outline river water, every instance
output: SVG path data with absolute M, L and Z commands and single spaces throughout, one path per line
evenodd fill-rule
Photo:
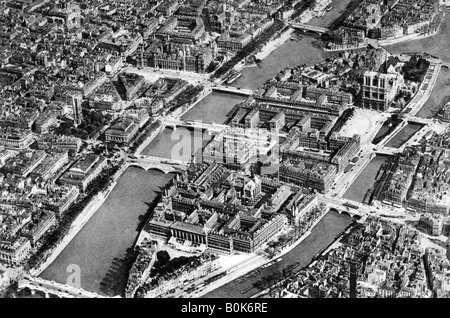
M 245 97 L 233 94 L 224 93 L 218 92 L 213 92 L 207 96 L 196 105 L 187 112 L 180 118 L 183 120 L 193 120 L 200 121 L 207 123 L 213 123 L 222 124 L 226 122 L 228 113 L 232 110 L 235 105 L 245 100 Z
M 189 129 L 181 127 L 174 130 L 171 128 L 166 128 L 146 147 L 142 153 L 144 155 L 183 161 L 188 162 L 191 160 L 193 153 L 196 158 L 197 162 L 200 162 L 202 155 L 202 150 L 204 146 L 206 146 L 213 136 L 210 135 L 200 129 Z
M 409 123 L 399 131 L 386 145 L 386 147 L 399 148 L 407 141 L 416 133 L 424 126 L 420 124 Z
M 350 2 L 352 0 L 333 0 L 331 4 L 333 8 L 322 17 L 313 18 L 312 20 L 307 23 L 314 26 L 322 27 L 326 27 L 327 28 L 344 13 L 347 6 Z
M 81 287 L 86 290 L 110 296 L 121 294 L 124 290 L 128 274 L 127 267 L 129 256 L 129 250 L 133 245 L 139 234 L 137 230 L 140 220 L 156 197 L 158 191 L 172 179 L 172 174 L 166 175 L 161 172 L 152 170 L 147 172 L 139 168 L 130 167 L 123 174 L 105 202 L 56 259 L 41 275 L 42 278 L 62 283 L 66 283 L 69 275 L 67 271 L 68 266 L 74 264 L 79 266 L 81 273 Z
M 239 283 L 234 280 L 220 287 L 205 295 L 203 298 L 235 298 L 250 297 L 258 292 L 255 288 L 251 290 L 243 295 L 240 292 L 250 287 L 256 282 L 260 280 L 264 277 L 275 272 L 281 272 L 286 267 L 296 262 L 300 263 L 296 270 L 298 270 L 310 263 L 315 255 L 334 241 L 337 236 L 354 221 L 350 216 L 344 214 L 340 214 L 334 211 L 329 211 L 311 232 L 309 236 L 289 252 L 283 256 L 281 261 L 264 269 L 260 268 L 260 274 L 252 278 L 248 278 L 245 282 Z
M 443 107 L 450 99 L 450 70 L 446 68 L 442 67 L 435 85 L 429 99 L 419 111 L 416 116 L 424 118 L 432 118 L 436 116 Z
M 143 150 L 142 154 L 145 155 L 173 159 L 177 159 L 185 161 L 189 161 L 193 153 L 199 163 L 203 147 L 211 140 L 212 136 L 206 132 L 202 132 L 201 129 L 189 129 L 180 127 L 175 130 L 171 128 L 166 128 Z M 235 105 L 243 101 L 245 98 L 239 95 L 217 92 L 213 92 L 198 103 L 181 117 L 181 120 L 192 120 L 201 121 L 207 123 L 215 123 L 222 124 L 226 122 L 228 113 L 232 110 Z
M 447 9 L 446 15 L 443 21 L 437 34 L 431 37 L 426 38 L 418 40 L 413 40 L 385 46 L 386 49 L 393 54 L 407 53 L 414 52 L 425 52 L 438 57 L 445 62 L 450 62 L 450 55 L 448 54 L 450 47 L 450 13 Z
M 308 34 L 299 41 L 294 41 L 288 40 L 282 45 L 276 49 L 267 57 L 254 67 L 247 67 L 241 72 L 242 76 L 233 83 L 232 86 L 250 89 L 256 89 L 263 85 L 268 80 L 274 77 L 283 69 L 287 67 L 293 67 L 304 64 L 311 65 L 318 63 L 328 56 L 333 54 L 322 51 L 323 43 L 319 36 L 313 36 Z
M 363 202 L 364 197 L 369 189 L 373 188 L 376 181 L 376 177 L 379 170 L 383 163 L 387 161 L 388 157 L 384 156 L 375 156 L 368 164 L 352 184 L 345 193 L 343 197 L 346 199 L 352 200 L 358 202 Z
M 127 277 L 126 268 L 129 252 L 138 234 L 136 230 L 139 223 L 139 219 L 147 210 L 148 205 L 155 199 L 158 190 L 173 177 L 156 171 L 146 172 L 138 168 L 128 168 L 104 204 L 57 258 L 42 274 L 43 278 L 65 283 L 68 276 L 66 270 L 69 265 L 76 264 L 81 267 L 81 288 L 107 295 L 114 295 L 122 293 Z M 335 53 L 327 53 L 322 50 L 324 43 L 316 36 L 305 35 L 300 41 L 287 41 L 273 52 L 256 67 L 243 69 L 241 77 L 232 86 L 254 89 L 259 87 L 285 67 L 291 67 L 305 63 L 312 65 Z M 353 221 L 350 217 L 330 211 L 313 230 L 311 235 L 285 256 L 281 262 L 261 271 L 260 275 L 265 276 L 298 261 L 304 267 L 315 254 L 334 240 L 335 236 Z M 224 123 L 227 113 L 243 98 L 229 94 L 212 93 L 183 116 L 183 120 L 202 120 L 206 122 Z M 398 53 L 424 50 L 449 62 L 450 36 L 450 23 L 448 14 L 439 33 L 434 37 L 418 41 L 398 44 L 387 47 L 392 53 Z M 143 154 L 173 159 L 173 151 L 187 131 L 182 129 L 165 129 L 143 152 Z M 347 191 L 344 197 L 361 202 L 366 191 L 373 185 L 375 176 L 385 157 L 375 157 L 369 165 Z M 429 101 L 419 113 L 423 116 L 433 116 L 438 106 L 447 98 L 445 88 L 450 86 L 450 72 L 443 69 L 437 83 L 438 93 L 434 92 Z M 206 295 L 208 297 L 248 297 L 257 292 L 253 290 L 244 295 L 240 295 L 240 290 L 245 289 L 261 277 L 259 276 L 240 284 L 234 281 Z M 199 133 L 195 135 L 193 131 L 188 131 L 190 142 L 179 155 L 188 160 L 192 153 L 200 154 L 200 150 L 207 142 L 208 136 Z M 324 18 L 314 19 L 309 23 L 319 26 L 328 26 L 342 12 L 349 0 L 336 1 L 332 2 L 334 7 Z
M 431 37 L 418 40 L 410 41 L 387 46 L 384 47 L 393 54 L 416 52 L 425 52 L 438 57 L 445 62 L 450 62 L 450 11 L 447 10 L 446 15 L 437 34 Z M 418 117 L 430 118 L 434 117 L 449 99 L 450 91 L 450 72 L 447 68 L 442 68 L 435 86 L 430 98 L 417 114 Z
M 405 42 L 387 46 L 384 47 L 393 54 L 409 53 L 414 52 L 425 52 L 438 57 L 445 62 L 450 62 L 450 35 L 450 13 L 448 10 L 438 33 L 435 36 L 419 40 Z M 433 118 L 449 100 L 450 92 L 450 70 L 442 67 L 435 86 L 429 99 L 419 111 L 416 116 L 426 118 Z M 372 187 L 375 182 L 375 176 L 381 166 L 387 159 L 386 157 L 376 156 L 369 164 L 361 174 L 350 187 L 344 195 L 345 198 L 360 202 L 363 201 L 365 193 Z M 423 126 L 415 124 L 409 124 L 397 133 L 397 135 L 385 146 L 397 148 L 400 147 L 416 133 Z
M 258 276 L 247 280 L 240 284 L 235 280 L 209 293 L 204 297 L 250 297 L 258 291 L 254 289 L 243 295 L 239 294 L 241 290 L 245 290 L 262 277 L 279 270 L 297 261 L 303 266 L 309 263 L 312 257 L 322 248 L 330 243 L 339 232 L 351 223 L 350 217 L 333 212 L 329 212 L 313 231 L 310 236 L 284 257 L 281 262 L 263 270 Z M 257 66 L 244 69 L 240 78 L 234 82 L 232 86 L 253 89 L 258 88 L 284 68 L 299 65 L 304 63 L 310 65 L 315 64 L 335 53 L 327 53 L 322 50 L 324 44 L 319 37 L 307 35 L 299 41 L 287 41 L 273 52 Z M 450 16 L 448 13 L 437 36 L 413 42 L 406 42 L 385 47 L 392 53 L 397 54 L 407 52 L 424 51 L 439 57 L 445 61 L 450 62 L 450 36 Z M 375 156 L 343 196 L 345 198 L 359 202 L 362 202 L 368 189 L 373 187 L 377 173 L 382 165 L 389 159 L 385 156 Z M 450 71 L 442 68 L 434 90 L 429 100 L 418 113 L 418 117 L 433 117 L 449 99 L 450 87 Z M 333 1 L 333 9 L 325 17 L 312 19 L 309 24 L 323 27 L 327 27 L 342 14 L 350 0 L 343 1 Z M 392 146 L 400 146 L 422 127 L 410 123 L 392 139 Z
M 106 201 L 50 266 L 42 273 L 40 277 L 66 284 L 69 274 L 67 270 L 68 266 L 74 264 L 79 266 L 81 271 L 81 287 L 87 290 L 111 296 L 123 293 L 127 278 L 126 270 L 131 250 L 138 234 L 137 229 L 140 219 L 157 196 L 159 189 L 169 182 L 172 176 L 156 171 L 146 172 L 139 168 L 128 168 L 119 179 L 117 184 Z M 320 38 L 307 35 L 300 41 L 288 41 L 273 52 L 257 67 L 244 70 L 243 75 L 234 85 L 243 87 L 257 88 L 284 68 L 301 64 L 313 64 L 321 61 L 328 53 L 323 52 Z M 175 156 L 180 156 L 185 160 L 190 158 L 192 153 L 199 155 L 202 147 L 208 142 L 209 136 L 198 132 L 167 128 L 146 147 L 142 154 L 167 158 L 174 158 L 174 149 L 179 150 Z M 328 213 L 308 238 L 284 258 L 287 260 L 277 265 L 281 268 L 300 259 L 306 264 L 314 254 L 332 241 L 335 235 L 351 222 L 349 217 Z M 206 122 L 222 123 L 226 121 L 228 112 L 238 103 L 244 99 L 240 96 L 214 92 L 200 102 L 183 116 L 182 120 L 202 120 Z M 188 146 L 178 147 L 184 137 L 184 146 L 188 140 Z M 269 272 L 278 268 L 267 268 Z M 327 16 L 334 13 L 334 8 Z
M 255 89 L 261 86 L 268 80 L 274 77 L 283 69 L 287 67 L 292 67 L 304 64 L 311 65 L 317 64 L 326 58 L 335 54 L 323 51 L 324 43 L 318 36 L 308 33 L 299 41 L 287 41 L 282 45 L 276 49 L 257 66 L 244 69 L 241 77 L 232 84 L 232 86 L 251 89 Z M 313 18 L 308 24 L 321 27 L 329 27 L 344 11 L 350 0 L 334 0 L 332 3 L 333 8 L 322 17 L 318 18 Z M 301 31 L 299 34 L 303 34 Z

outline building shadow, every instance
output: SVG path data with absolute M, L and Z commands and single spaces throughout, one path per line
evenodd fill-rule
M 114 258 L 106 274 L 100 283 L 100 291 L 108 296 L 113 297 L 118 295 L 124 297 L 125 295 L 125 291 L 128 279 L 128 274 L 131 267 L 137 256 L 137 254 L 133 248 L 127 248 L 125 255 L 121 258 Z

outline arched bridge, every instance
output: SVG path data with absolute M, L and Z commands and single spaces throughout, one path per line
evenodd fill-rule
M 135 166 L 140 167 L 147 171 L 152 169 L 159 170 L 165 173 L 171 173 L 176 172 L 180 173 L 184 171 L 188 168 L 189 163 L 179 160 L 168 159 L 156 157 L 146 156 L 139 157 L 128 157 L 126 161 L 129 166 Z
M 371 208 L 358 202 L 343 199 L 335 198 L 330 198 L 323 195 L 319 195 L 318 198 L 319 202 L 326 204 L 330 209 L 334 209 L 338 211 L 338 213 L 343 213 L 348 214 L 351 216 L 356 216 L 361 217 L 369 213 Z
M 53 281 L 49 281 L 38 277 L 33 277 L 29 275 L 25 275 L 23 278 L 18 281 L 18 289 L 21 290 L 26 288 L 30 289 L 32 294 L 34 294 L 36 290 L 43 292 L 48 299 L 50 294 L 55 295 L 61 298 L 107 298 L 107 297 L 99 295 L 96 293 L 90 292 L 83 289 L 74 287 L 69 285 L 57 283 Z
M 331 32 L 331 30 L 321 27 L 309 25 L 308 24 L 296 23 L 291 23 L 291 27 L 295 29 L 300 30 L 304 32 L 311 32 L 315 33 L 319 35 L 326 34 L 330 34 Z

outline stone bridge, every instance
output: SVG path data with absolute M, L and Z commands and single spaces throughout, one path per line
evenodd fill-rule
M 171 173 L 181 173 L 187 169 L 189 165 L 189 163 L 179 160 L 168 159 L 156 157 L 144 156 L 138 157 L 128 157 L 126 161 L 129 166 L 135 166 L 140 167 L 147 171 L 152 169 L 161 171 L 166 174 Z
M 330 210 L 334 209 L 340 214 L 346 214 L 351 216 L 362 217 L 370 212 L 372 208 L 368 206 L 361 203 L 349 200 L 337 198 L 331 198 L 323 195 L 319 195 L 318 198 L 319 202 L 324 203 Z
M 74 287 L 69 285 L 57 283 L 53 281 L 49 281 L 38 277 L 34 277 L 26 274 L 23 278 L 18 281 L 18 289 L 21 290 L 27 288 L 34 294 L 36 290 L 44 293 L 46 298 L 50 297 L 50 294 L 57 296 L 61 298 L 109 298 L 96 293 L 87 291 L 83 289 Z
M 254 91 L 250 89 L 241 88 L 229 86 L 219 85 L 212 87 L 213 92 L 214 91 L 216 91 L 234 94 L 238 95 L 251 96 L 254 94 Z
M 194 128 L 205 130 L 209 132 L 214 132 L 218 133 L 228 128 L 229 128 L 229 126 L 221 124 L 211 123 L 204 123 L 200 121 L 186 121 L 174 119 L 170 119 L 166 118 L 167 119 L 162 119 L 161 122 L 165 127 L 172 127 L 175 131 L 177 127 Z
M 306 24 L 298 23 L 291 23 L 291 27 L 298 30 L 305 32 L 311 32 L 315 33 L 319 35 L 326 34 L 330 34 L 331 32 L 331 30 L 322 27 L 314 26 Z

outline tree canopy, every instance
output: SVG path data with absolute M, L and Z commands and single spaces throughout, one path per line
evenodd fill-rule
M 166 265 L 169 261 L 170 260 L 170 256 L 169 254 L 166 250 L 162 250 L 157 252 L 157 259 L 160 265 L 162 266 Z
M 410 60 L 404 64 L 402 70 L 405 80 L 407 80 L 420 83 L 421 82 L 422 82 L 430 64 L 430 62 L 423 58 L 416 55 L 413 55 Z

